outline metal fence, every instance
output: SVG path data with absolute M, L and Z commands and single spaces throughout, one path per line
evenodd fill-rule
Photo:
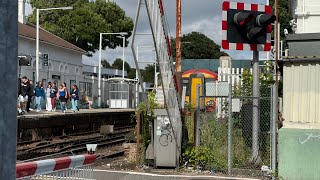
M 261 97 L 255 97 L 251 96 L 251 92 L 244 86 L 231 86 L 230 77 L 229 82 L 217 82 L 210 85 L 198 85 L 197 90 L 197 97 L 200 97 L 197 101 L 196 117 L 191 117 L 197 119 L 197 123 L 194 134 L 198 139 L 194 140 L 195 144 L 200 140 L 200 145 L 206 147 L 212 151 L 212 169 L 232 174 L 233 171 L 249 169 L 254 170 L 260 170 L 262 166 L 266 166 L 271 167 L 271 131 L 271 125 L 273 112 L 272 107 L 272 88 L 265 86 L 260 86 L 260 91 Z M 258 100 L 258 104 L 259 113 L 253 113 L 253 100 Z M 259 128 L 255 131 L 255 126 Z

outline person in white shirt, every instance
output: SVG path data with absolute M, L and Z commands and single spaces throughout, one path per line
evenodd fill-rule
M 51 90 L 51 84 L 49 81 L 47 88 L 45 89 L 46 101 L 46 111 L 52 111 L 51 96 L 50 98 Z

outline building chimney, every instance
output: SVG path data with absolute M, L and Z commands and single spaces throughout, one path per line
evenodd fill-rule
M 25 4 L 26 0 L 18 0 L 18 21 L 23 24 L 26 24 L 25 7 Z

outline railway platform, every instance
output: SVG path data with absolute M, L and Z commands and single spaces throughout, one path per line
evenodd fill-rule
M 82 109 L 78 112 L 74 113 L 70 111 L 65 113 L 57 112 L 49 112 L 43 111 L 38 113 L 34 112 L 29 113 L 17 117 L 18 125 L 18 142 L 25 141 L 29 141 L 46 138 L 54 136 L 60 136 L 77 133 L 93 131 L 98 131 L 102 125 L 114 125 L 114 127 L 118 127 L 134 123 L 135 121 L 134 117 L 135 109 Z

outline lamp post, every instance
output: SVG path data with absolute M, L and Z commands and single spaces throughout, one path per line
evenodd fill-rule
M 57 10 L 70 10 L 74 8 L 72 7 L 59 7 L 57 8 L 52 8 L 40 9 L 36 9 L 36 82 L 40 81 L 39 80 L 39 13 L 40 11 Z
M 117 38 L 122 38 L 123 40 L 123 56 L 122 61 L 123 59 L 123 63 L 122 67 L 123 65 L 122 70 L 122 78 L 124 78 L 124 73 L 125 61 L 124 57 L 125 59 L 125 54 L 124 56 L 125 52 L 125 38 L 127 37 L 123 36 L 117 36 Z
M 99 65 L 98 70 L 99 68 L 98 75 L 98 107 L 101 107 L 101 58 L 102 54 L 101 56 L 102 50 L 102 36 L 105 35 L 127 35 L 127 33 L 125 32 L 121 32 L 117 33 L 100 33 L 99 48 Z M 123 55 L 124 57 L 124 53 L 123 51 Z M 124 77 L 124 74 L 123 75 Z

